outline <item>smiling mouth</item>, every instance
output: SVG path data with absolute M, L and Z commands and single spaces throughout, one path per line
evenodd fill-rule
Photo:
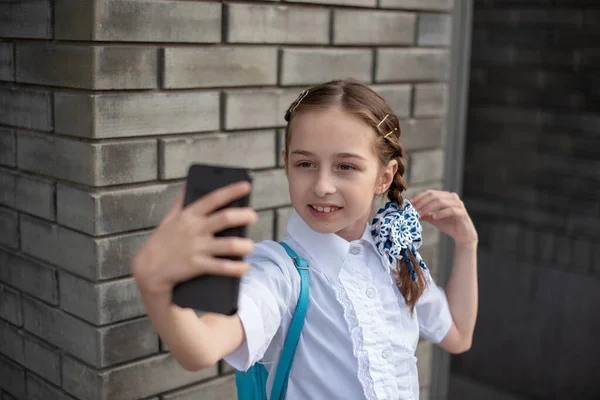
M 326 206 L 310 205 L 310 207 L 319 212 L 328 213 L 330 213 L 338 210 L 342 207 Z

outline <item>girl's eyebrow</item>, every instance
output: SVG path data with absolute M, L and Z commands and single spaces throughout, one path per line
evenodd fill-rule
M 363 161 L 367 160 L 363 157 L 355 153 L 351 153 L 345 152 L 343 153 L 339 153 L 335 154 L 335 157 L 344 159 L 347 158 L 356 158 Z M 315 157 L 317 156 L 313 153 L 305 150 L 295 150 L 290 153 L 293 154 L 303 155 L 309 157 Z

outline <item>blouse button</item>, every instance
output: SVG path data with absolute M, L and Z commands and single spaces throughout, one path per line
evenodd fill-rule
M 351 247 L 350 252 L 351 254 L 356 255 L 360 254 L 361 251 L 359 247 Z
M 366 293 L 367 297 L 372 299 L 373 298 L 376 296 L 376 292 L 374 288 L 370 287 L 366 290 Z
M 388 349 L 384 349 L 382 353 L 382 357 L 385 359 L 388 359 L 391 355 L 391 351 Z

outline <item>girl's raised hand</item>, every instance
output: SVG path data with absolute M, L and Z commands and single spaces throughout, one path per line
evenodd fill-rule
M 436 227 L 441 231 L 454 239 L 456 245 L 468 245 L 477 244 L 478 240 L 478 235 L 474 225 L 463 203 L 457 194 L 445 191 L 431 190 L 427 190 L 414 196 L 410 201 L 421 217 L 421 221 L 427 221 Z
M 248 182 L 239 182 L 216 190 L 199 199 L 183 209 L 183 193 L 179 195 L 173 206 L 135 256 L 132 265 L 132 273 L 139 287 L 149 293 L 170 295 L 175 284 L 204 274 L 239 276 L 248 271 L 249 265 L 242 261 L 234 261 L 216 257 L 229 255 L 244 256 L 252 252 L 253 244 L 251 239 L 228 237 L 214 237 L 215 234 L 228 228 L 252 224 L 258 220 L 257 212 L 250 208 L 228 208 L 216 211 L 233 201 L 249 193 L 251 187 Z

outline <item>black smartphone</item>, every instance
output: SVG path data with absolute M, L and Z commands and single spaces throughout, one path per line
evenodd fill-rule
M 209 275 L 202 275 L 187 281 L 181 282 L 175 286 L 172 295 L 172 302 L 181 307 L 190 308 L 201 311 L 232 315 L 237 312 L 237 307 L 240 278 L 236 277 Z M 226 185 L 241 181 L 251 182 L 250 170 L 224 166 L 218 166 L 199 164 L 192 164 L 189 169 L 187 176 L 184 203 L 184 208 L 208 193 Z M 218 233 L 214 236 L 229 236 L 246 237 L 246 226 L 239 226 Z M 248 207 L 250 200 L 250 194 L 236 200 L 222 208 L 235 207 Z M 236 256 L 226 257 L 233 260 L 240 260 L 243 258 Z

